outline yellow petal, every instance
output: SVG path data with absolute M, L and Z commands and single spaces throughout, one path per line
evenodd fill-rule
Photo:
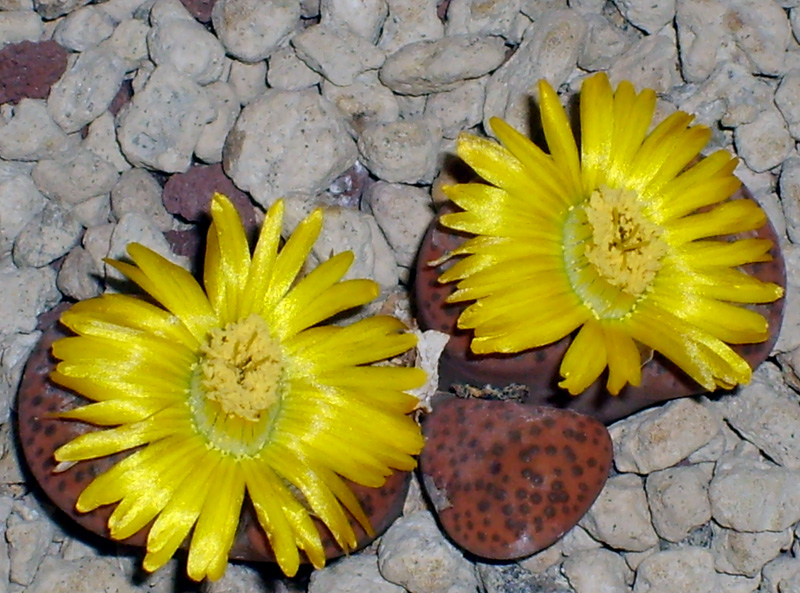
M 250 253 L 243 225 L 235 207 L 227 197 L 216 192 L 212 198 L 211 207 L 212 224 L 208 234 L 216 236 L 214 242 L 209 241 L 209 252 L 212 246 L 218 251 L 218 257 L 210 258 L 207 251 L 204 272 L 204 278 L 207 288 L 211 279 L 211 285 L 224 286 L 221 294 L 227 296 L 218 303 L 212 298 L 218 318 L 222 325 L 240 319 L 239 301 L 242 289 L 247 281 L 250 265 Z
M 608 362 L 609 374 L 607 386 L 609 392 L 613 395 L 617 395 L 626 384 L 637 386 L 641 384 L 641 359 L 639 351 L 634 342 L 624 331 L 624 323 L 620 323 L 618 328 L 606 323 L 603 328 L 603 334 Z
M 557 167 L 564 173 L 564 191 L 571 204 L 577 203 L 582 197 L 582 183 L 579 156 L 573 133 L 566 113 L 554 89 L 544 80 L 540 80 L 538 87 L 540 98 L 540 109 L 543 128 L 548 147 Z
M 283 200 L 277 200 L 268 210 L 260 232 L 258 241 L 254 252 L 246 286 L 240 297 L 241 316 L 244 318 L 255 312 L 262 312 L 262 306 L 268 291 L 280 242 L 284 210 Z
M 744 199 L 742 200 L 735 200 L 721 204 L 710 211 L 690 215 L 675 221 L 667 228 L 667 239 L 673 247 L 691 241 L 721 235 L 732 234 L 757 229 L 764 225 L 767 220 L 764 211 L 752 200 Z
M 577 395 L 589 387 L 600 375 L 607 365 L 607 358 L 602 328 L 596 320 L 590 319 L 583 325 L 570 345 L 562 360 L 560 367 L 560 374 L 564 379 L 558 385 L 567 390 L 573 395 Z

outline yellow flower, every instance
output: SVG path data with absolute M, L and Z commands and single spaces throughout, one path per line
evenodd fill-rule
M 471 348 L 476 353 L 514 353 L 552 343 L 580 328 L 561 362 L 562 387 L 575 395 L 588 388 L 608 366 L 607 390 L 616 395 L 626 384 L 641 384 L 641 346 L 659 351 L 706 389 L 727 388 L 750 381 L 751 367 L 726 344 L 763 342 L 768 336 L 767 320 L 738 303 L 767 303 L 782 297 L 782 287 L 747 276 L 738 266 L 770 260 L 771 241 L 752 238 L 731 241 L 720 236 L 758 229 L 768 221 L 763 211 L 751 200 L 727 200 L 741 185 L 733 173 L 737 160 L 720 150 L 690 166 L 710 137 L 709 128 L 689 125 L 693 116 L 676 111 L 649 132 L 657 96 L 650 89 L 637 94 L 631 84 L 623 81 L 614 92 L 603 72 L 584 81 L 580 101 L 581 143 L 579 152 L 565 112 L 553 88 L 545 81 L 539 82 L 541 116 L 549 155 L 499 119 L 491 119 L 492 129 L 503 145 L 463 133 L 458 140 L 458 154 L 489 184 L 459 184 L 446 189 L 448 197 L 464 211 L 442 216 L 444 226 L 475 235 L 450 255 L 468 255 L 439 276 L 441 282 L 459 281 L 449 302 L 474 301 L 459 316 L 458 327 L 475 330 Z
M 135 265 L 109 261 L 163 307 L 130 296 L 110 294 L 74 305 L 60 320 L 78 336 L 61 339 L 52 348 L 60 360 L 52 379 L 96 402 L 59 415 L 110 428 L 84 434 L 55 451 L 58 462 L 76 462 L 140 447 L 86 487 L 75 505 L 81 513 L 118 502 L 108 522 L 112 537 L 124 540 L 151 523 L 143 566 L 150 572 L 165 564 L 192 530 L 187 573 L 195 580 L 219 578 L 224 573 L 246 492 L 284 573 L 295 575 L 302 550 L 315 567 L 323 566 L 326 558 L 312 516 L 322 520 L 345 552 L 357 545 L 348 512 L 371 534 L 370 522 L 342 477 L 369 487 L 380 487 L 393 470 L 413 470 L 423 442 L 419 427 L 409 415 L 418 400 L 404 391 L 422 385 L 425 374 L 419 369 L 368 365 L 397 355 L 415 346 L 415 339 L 395 317 L 374 316 L 343 327 L 319 324 L 340 312 L 374 300 L 380 290 L 372 280 L 341 280 L 354 259 L 350 251 L 333 256 L 298 281 L 297 277 L 322 226 L 322 213 L 318 209 L 305 219 L 279 251 L 283 204 L 279 200 L 269 210 L 252 258 L 237 211 L 224 195 L 214 195 L 204 272 L 205 291 L 186 271 L 141 245 L 131 244 L 127 250 Z

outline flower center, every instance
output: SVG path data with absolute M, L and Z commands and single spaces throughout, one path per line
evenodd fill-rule
M 197 429 L 212 445 L 238 455 L 257 453 L 266 441 L 276 412 L 279 407 L 284 387 L 285 365 L 279 344 L 270 337 L 269 327 L 260 315 L 254 315 L 211 331 L 205 344 L 200 347 L 200 360 L 195 370 L 190 399 L 190 404 Z
M 667 244 L 661 239 L 662 229 L 644 214 L 635 192 L 623 189 L 613 189 L 603 186 L 593 191 L 584 209 L 587 221 L 591 229 L 591 238 L 586 244 L 585 254 L 588 261 L 607 282 L 636 297 L 644 293 L 661 267 L 661 259 L 667 251 Z

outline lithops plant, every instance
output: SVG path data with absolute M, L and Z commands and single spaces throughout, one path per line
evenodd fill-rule
M 482 558 L 508 561 L 530 555 L 552 544 L 577 523 L 589 508 L 605 484 L 612 463 L 612 444 L 605 426 L 595 419 L 571 411 L 510 401 L 470 398 L 464 399 L 442 394 L 433 400 L 434 412 L 422 424 L 427 443 L 420 458 L 420 469 L 426 491 L 444 529 L 456 544 Z

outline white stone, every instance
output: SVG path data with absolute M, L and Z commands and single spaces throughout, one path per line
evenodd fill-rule
M 240 189 L 250 192 L 257 202 L 266 207 L 291 192 L 314 193 L 322 191 L 353 164 L 357 155 L 355 144 L 348 135 L 343 119 L 334 105 L 313 91 L 292 92 L 268 90 L 265 94 L 245 107 L 228 136 L 223 154 L 224 169 Z
M 565 561 L 562 569 L 576 593 L 626 593 L 630 591 L 629 583 L 632 579 L 632 573 L 620 556 L 606 549 L 595 549 L 574 554 Z
M 759 589 L 760 581 L 760 574 L 753 577 L 748 577 L 741 575 L 731 575 L 723 573 L 717 573 L 717 583 L 720 591 L 727 593 L 752 593 Z
M 675 0 L 612 0 L 626 20 L 635 26 L 650 34 L 655 33 L 668 23 L 672 21 L 675 15 Z
M 775 93 L 775 103 L 787 124 L 790 134 L 797 140 L 800 136 L 800 70 L 792 70 L 784 75 Z
M 118 116 L 118 139 L 126 158 L 135 166 L 144 166 L 167 172 L 183 172 L 189 168 L 193 151 L 205 125 L 213 119 L 216 113 L 207 93 L 186 75 L 167 65 L 157 67 L 142 90 L 134 95 L 132 100 Z
M 723 20 L 723 24 L 736 43 L 744 52 L 749 59 L 753 73 L 771 76 L 782 74 L 785 70 L 785 53 L 791 37 L 790 25 L 785 11 L 773 0 L 727 0 L 728 11 Z
M 124 60 L 113 52 L 100 47 L 94 47 L 80 54 L 63 75 L 52 87 L 47 102 L 51 117 L 67 132 L 76 132 L 105 112 L 118 92 L 126 71 Z
M 49 309 L 59 301 L 61 297 L 55 285 L 56 271 L 47 266 L 42 268 L 4 269 L 0 272 L 0 284 L 3 288 L 3 297 L 0 301 L 0 333 L 32 332 L 35 328 L 37 321 L 36 316 Z
M 659 541 L 653 528 L 644 488 L 641 478 L 632 474 L 621 474 L 610 478 L 589 511 L 578 523 L 596 539 L 614 548 L 631 551 L 642 551 L 651 547 Z
M 103 9 L 109 13 L 117 22 L 122 22 L 128 19 L 135 18 L 142 18 L 146 17 L 146 13 L 150 10 L 156 0 L 107 0 L 103 5 Z
M 5 536 L 9 544 L 10 568 L 10 581 L 22 585 L 29 585 L 32 581 L 44 558 L 48 546 L 52 539 L 53 533 L 53 525 L 49 517 L 39 517 L 33 520 L 24 520 L 13 513 L 8 519 Z
M 452 90 L 433 94 L 429 96 L 425 106 L 424 117 L 437 120 L 441 123 L 443 137 L 454 138 L 462 131 L 473 127 L 483 121 L 483 108 L 487 78 L 482 78 L 466 81 Z
M 714 520 L 722 526 L 741 531 L 782 531 L 800 520 L 800 491 L 794 486 L 800 479 L 800 471 L 783 468 L 746 457 L 733 461 L 726 457 L 719 461 L 709 488 L 709 496 Z
M 247 63 L 236 60 L 231 60 L 230 72 L 228 78 L 228 82 L 234 89 L 241 105 L 246 105 L 262 94 L 266 91 L 267 61 L 260 61 L 253 63 Z
M 507 38 L 511 37 L 517 14 L 521 4 L 520 0 L 452 0 L 448 6 L 445 30 L 446 35 L 471 34 L 498 35 Z
M 0 255 L 4 255 L 9 252 L 15 239 L 29 221 L 33 219 L 44 207 L 47 201 L 34 184 L 29 172 L 26 168 L 12 163 L 0 162 L 0 202 L 3 214 L 0 218 Z
M 75 146 L 77 139 L 69 136 L 57 125 L 48 112 L 45 100 L 23 98 L 16 106 L 9 110 L 10 117 L 1 121 L 0 126 L 0 157 L 7 160 L 13 160 L 32 161 L 54 157 L 67 151 Z
M 730 59 L 734 64 L 745 61 L 743 53 L 729 37 L 723 24 L 726 8 L 722 0 L 676 0 L 676 25 L 682 73 L 689 82 L 702 82 L 717 68 L 718 63 Z
M 681 549 L 658 552 L 645 559 L 637 570 L 633 593 L 721 593 L 717 586 L 717 576 L 714 569 L 713 558 L 709 550 L 693 547 L 686 547 Z
M 58 272 L 57 281 L 57 287 L 64 295 L 78 301 L 92 298 L 101 294 L 102 290 L 100 279 L 103 271 L 96 265 L 94 260 L 84 248 L 76 246 L 65 257 Z
M 0 343 L 0 422 L 8 426 L 10 414 L 24 368 L 31 352 L 40 338 L 41 332 L 36 331 L 29 333 L 8 335 Z M 9 441 L 9 446 L 2 457 L 11 457 L 12 459 L 0 461 L 0 481 L 4 484 L 25 482 L 18 464 L 18 458 Z M 0 547 L 0 579 L 7 576 L 8 567 L 7 560 L 3 562 L 4 551 Z M 0 498 L 0 525 L 4 524 L 1 517 L 7 515 L 4 499 Z
M 793 156 L 785 160 L 781 168 L 779 187 L 782 208 L 785 215 L 786 229 L 788 235 L 791 241 L 796 244 L 800 243 L 800 157 Z
M 713 465 L 709 463 L 702 466 L 696 465 L 673 467 L 652 473 L 646 479 L 646 490 L 654 527 L 659 536 L 673 542 L 678 542 L 687 537 L 692 530 L 706 523 L 711 517 L 711 509 L 708 495 L 708 491 Z
M 505 57 L 504 41 L 501 37 L 481 35 L 458 35 L 433 41 L 420 41 L 406 46 L 393 54 L 387 59 L 380 72 L 380 78 L 383 84 L 399 94 L 418 95 L 451 90 L 466 80 L 479 77 L 492 71 L 502 63 Z
M 331 82 L 340 86 L 346 86 L 352 84 L 357 76 L 365 71 L 380 68 L 386 57 L 383 51 L 377 48 L 363 37 L 347 29 L 340 29 L 324 24 L 319 24 L 307 28 L 293 37 L 291 42 L 298 57 L 314 70 Z
M 794 142 L 779 111 L 773 106 L 769 106 L 760 113 L 754 121 L 737 127 L 734 135 L 737 151 L 749 168 L 757 172 L 763 172 L 779 165 L 790 153 L 794 147 Z
M 298 57 L 293 47 L 287 46 L 275 51 L 270 57 L 268 63 L 267 80 L 271 88 L 288 91 L 298 91 L 310 88 L 318 84 L 322 81 L 321 75 L 314 71 L 302 60 Z
M 762 570 L 762 587 L 764 593 L 785 593 L 785 588 L 788 582 L 793 582 L 800 585 L 800 558 L 793 557 L 788 555 L 780 555 L 765 565 Z
M 602 547 L 602 544 L 591 536 L 581 525 L 576 525 L 566 532 L 559 541 L 562 552 L 564 556 L 569 556 L 576 553 L 596 549 Z
M 217 0 L 212 11 L 212 23 L 219 39 L 232 56 L 245 62 L 256 62 L 267 58 L 282 42 L 286 40 L 299 24 L 300 18 L 300 4 L 295 0 L 274 0 L 267 2 L 260 0 Z
M 678 70 L 678 58 L 674 40 L 660 34 L 656 34 L 642 38 L 615 60 L 608 73 L 610 79 L 613 85 L 617 85 L 621 80 L 629 80 L 639 89 L 650 88 L 658 92 L 666 93 L 681 80 Z
M 787 270 L 787 284 L 785 296 L 784 316 L 778 340 L 774 348 L 775 352 L 791 352 L 800 346 L 800 274 L 796 274 L 794 270 L 800 270 L 800 247 L 790 243 L 785 243 L 782 248 Z
M 406 590 L 402 587 L 387 581 L 382 577 L 378 569 L 377 557 L 369 554 L 360 554 L 346 557 L 324 569 L 312 572 L 307 593 L 405 593 Z
M 82 7 L 66 16 L 56 27 L 53 37 L 59 44 L 68 49 L 78 52 L 82 52 L 98 44 L 111 36 L 117 23 L 100 5 L 92 5 Z
M 116 223 L 105 223 L 107 224 L 98 225 L 87 229 L 82 240 L 82 245 L 88 254 L 91 256 L 96 268 L 105 272 L 105 264 L 103 260 L 109 255 L 110 242 Z
M 440 147 L 441 133 L 437 122 L 425 119 L 381 124 L 370 124 L 363 129 L 358 141 L 358 149 L 367 168 L 380 178 L 391 183 L 410 183 L 431 182 L 436 173 L 437 163 L 436 159 Z
M 157 66 L 169 65 L 188 76 L 202 86 L 220 79 L 223 72 L 225 50 L 217 38 L 195 20 L 184 20 L 175 18 L 150 28 L 147 38 L 150 57 Z
M 264 592 L 265 587 L 271 588 L 270 580 L 266 579 L 258 564 L 239 564 L 229 563 L 223 576 L 217 581 L 204 581 L 199 588 L 200 593 L 259 593 Z M 176 569 L 178 579 L 182 578 L 181 572 L 185 572 L 185 568 L 179 564 Z M 167 592 L 173 593 L 175 579 L 173 575 L 172 585 L 168 587 Z M 276 589 L 276 593 L 284 591 L 289 592 L 278 585 Z
M 28 222 L 17 237 L 13 249 L 13 257 L 15 265 L 19 267 L 41 267 L 64 255 L 79 242 L 80 236 L 83 229 L 79 221 L 66 209 L 55 203 L 50 203 L 32 219 Z
M 0 10 L 5 11 L 12 11 L 16 10 L 25 11 L 30 11 L 34 9 L 33 0 L 0 0 Z
M 424 111 L 427 101 L 427 96 L 394 95 L 398 104 L 400 112 L 399 117 L 400 120 L 412 120 L 424 117 Z
M 543 78 L 556 88 L 566 81 L 574 68 L 586 34 L 586 23 L 580 14 L 571 10 L 559 10 L 546 13 L 532 26 L 527 29 L 517 50 L 491 77 L 487 84 L 484 108 L 484 128 L 488 130 L 488 118 L 501 117 L 518 130 L 528 130 L 532 122 L 538 118 L 531 111 L 531 98 L 538 98 L 537 81 Z
M 365 126 L 371 123 L 388 123 L 398 121 L 400 109 L 396 96 L 387 88 L 380 83 L 376 72 L 369 71 L 363 73 L 356 78 L 353 84 L 343 87 L 335 85 L 327 81 L 323 81 L 322 88 L 322 95 L 336 105 L 341 112 L 346 116 L 349 129 L 354 136 L 358 135 Z
M 115 168 L 111 164 L 85 149 L 81 149 L 58 159 L 42 160 L 37 163 L 32 172 L 33 179 L 38 189 L 46 196 L 64 205 L 74 205 L 98 195 L 110 192 L 118 180 L 118 174 Z
M 382 538 L 378 552 L 379 569 L 385 579 L 417 593 L 456 593 L 476 590 L 477 581 L 471 565 L 443 536 L 430 513 L 422 511 L 400 519 L 393 524 Z
M 729 574 L 753 577 L 759 574 L 764 565 L 778 556 L 782 550 L 788 550 L 794 538 L 791 529 L 778 532 L 744 533 L 723 528 L 711 523 L 712 529 L 714 534 L 711 551 L 715 558 L 715 566 L 718 571 Z
M 634 415 L 615 424 L 609 429 L 614 443 L 614 462 L 619 471 L 626 472 L 648 473 L 672 466 L 706 444 L 717 434 L 719 427 L 717 420 L 711 413 L 696 401 L 686 398 L 682 398 L 643 414 Z
M 122 172 L 131 168 L 131 165 L 122 153 L 121 149 L 117 140 L 117 135 L 114 115 L 107 111 L 92 122 L 88 127 L 88 132 L 80 147 L 86 149 L 105 161 L 111 164 L 117 172 Z
M 434 40 L 442 38 L 444 31 L 444 27 L 437 14 L 437 0 L 387 0 L 389 14 L 384 22 L 378 46 L 390 54 L 411 43 L 423 40 Z
M 519 566 L 531 573 L 536 575 L 544 572 L 562 561 L 563 557 L 560 544 L 560 540 L 550 546 L 533 555 L 518 561 Z
M 189 268 L 189 262 L 187 258 L 178 256 L 172 252 L 169 244 L 163 234 L 149 217 L 137 212 L 129 212 L 121 217 L 119 221 L 114 227 L 110 239 L 108 257 L 115 260 L 130 261 L 127 251 L 128 245 L 135 242 L 144 245 L 169 260 L 185 268 Z M 118 271 L 105 263 L 105 272 L 106 278 L 110 278 L 120 281 L 128 281 L 126 277 Z
M 89 3 L 92 0 L 34 0 L 34 5 L 37 12 L 44 18 L 50 20 L 69 13 L 78 8 Z
M 320 5 L 320 15 L 323 23 L 341 28 L 347 28 L 372 43 L 377 42 L 381 32 L 383 24 L 388 14 L 388 5 L 386 0 L 321 0 Z
M 610 20 L 601 14 L 588 13 L 584 15 L 587 26 L 586 40 L 577 58 L 578 65 L 583 69 L 591 71 L 608 69 L 631 46 L 633 37 L 614 25 Z
M 0 46 L 7 45 L 24 41 L 38 41 L 42 39 L 44 35 L 44 26 L 41 17 L 35 12 L 28 10 L 10 10 L 0 12 Z
M 288 196 L 285 200 L 284 235 L 286 236 L 294 230 L 299 222 L 318 207 L 322 207 L 324 214 L 323 230 L 312 248 L 310 266 L 326 260 L 333 254 L 348 250 L 354 253 L 354 261 L 346 275 L 345 279 L 364 278 L 374 279 L 382 288 L 393 288 L 398 282 L 398 270 L 391 248 L 372 215 L 348 208 L 327 205 L 319 202 L 312 196 L 297 195 Z
M 216 111 L 216 117 L 204 127 L 197 141 L 194 151 L 196 157 L 207 163 L 221 163 L 224 143 L 240 112 L 240 104 L 235 90 L 229 83 L 218 81 L 208 85 L 204 88 Z
M 99 585 L 104 592 L 125 593 L 141 593 L 141 588 L 136 583 L 125 571 L 115 566 L 114 559 L 94 558 L 82 558 L 71 561 L 67 561 L 51 557 L 46 557 L 43 562 L 33 582 L 24 593 L 74 593 L 87 590 L 87 584 L 91 584 L 92 590 L 96 590 Z
M 137 212 L 150 218 L 161 231 L 169 231 L 172 227 L 173 219 L 164 206 L 161 197 L 162 189 L 159 184 L 147 170 L 139 168 L 134 168 L 122 174 L 111 193 L 111 206 L 114 217 L 118 220 L 130 212 Z
M 637 571 L 638 567 L 643 561 L 659 551 L 659 546 L 657 545 L 639 552 L 623 552 L 623 556 L 627 566 L 633 571 Z
M 150 29 L 147 23 L 139 19 L 128 18 L 118 25 L 109 39 L 101 44 L 101 47 L 114 52 L 123 60 L 126 70 L 132 71 L 148 60 L 147 36 Z

